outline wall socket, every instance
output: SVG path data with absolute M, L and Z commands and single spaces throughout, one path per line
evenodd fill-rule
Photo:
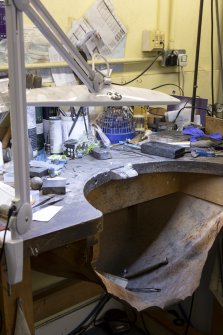
M 152 51 L 158 51 L 163 49 L 164 48 L 165 38 L 165 34 L 162 32 L 158 31 L 154 31 L 144 30 L 142 33 L 142 50 L 143 52 Z
M 174 49 L 172 50 L 165 50 L 163 56 L 163 60 L 161 64 L 161 66 L 165 67 L 174 66 L 186 66 L 187 64 L 187 57 L 186 50 L 184 49 Z

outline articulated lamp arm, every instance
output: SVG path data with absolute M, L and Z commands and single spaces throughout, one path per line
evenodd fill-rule
M 92 70 L 88 63 L 82 57 L 77 49 L 72 43 L 54 19 L 40 1 L 41 0 L 14 0 L 15 7 L 20 11 L 25 13 L 41 32 L 46 38 L 50 43 L 58 52 L 64 59 L 80 80 L 86 85 L 90 92 L 98 92 L 102 87 L 104 82 L 104 78 L 101 74 L 97 72 Z
M 11 232 L 5 232 L 5 237 L 0 235 L 0 240 L 5 241 L 5 250 L 9 284 L 14 284 L 22 281 L 23 275 L 23 240 L 21 236 L 27 232 L 32 220 L 32 212 L 30 202 L 29 179 L 28 140 L 26 101 L 25 64 L 24 48 L 23 25 L 23 11 L 28 16 L 65 60 L 83 83 L 86 85 L 90 92 L 98 92 L 103 84 L 103 76 L 91 70 L 89 66 L 47 11 L 38 0 L 33 1 L 19 0 L 5 0 L 8 50 L 9 76 L 10 112 L 13 146 L 14 174 L 15 182 L 15 199 L 13 200 L 14 210 L 10 219 L 9 224 Z

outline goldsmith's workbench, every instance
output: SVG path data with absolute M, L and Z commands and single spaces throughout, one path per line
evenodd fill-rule
M 86 280 L 97 283 L 97 276 L 89 269 L 89 265 L 97 256 L 98 239 L 103 231 L 103 223 L 106 219 L 106 215 L 112 214 L 115 221 L 114 214 L 124 208 L 131 208 L 138 204 L 179 192 L 216 204 L 219 212 L 223 203 L 223 158 L 192 158 L 189 154 L 177 160 L 166 159 L 161 157 L 141 155 L 137 153 L 121 151 L 112 151 L 112 159 L 99 161 L 90 156 L 79 159 L 69 161 L 63 169 L 62 176 L 67 177 L 67 192 L 62 204 L 63 208 L 55 217 L 48 222 L 32 222 L 30 229 L 23 237 L 24 241 L 24 275 L 23 282 L 13 286 L 10 294 L 8 294 L 5 268 L 5 264 L 1 264 L 1 294 L 0 303 L 3 316 L 3 334 L 12 335 L 15 323 L 16 307 L 16 298 L 22 298 L 24 313 L 32 333 L 34 335 L 34 322 L 39 320 L 75 302 L 75 294 L 80 296 L 76 289 L 71 295 L 71 291 L 74 287 L 74 277 L 85 280 L 85 289 L 89 286 Z M 68 278 L 65 287 L 58 292 L 54 290 L 47 298 L 52 298 L 50 307 L 42 293 L 33 298 L 32 293 L 31 273 L 32 268 L 48 273 Z M 121 171 L 127 164 L 131 164 L 139 176 L 125 180 L 121 179 Z M 98 285 L 94 284 L 82 298 L 101 291 Z M 69 291 L 70 300 L 64 301 L 62 295 Z M 48 310 L 45 314 L 43 310 L 44 306 Z M 109 253 L 109 249 L 101 251 Z

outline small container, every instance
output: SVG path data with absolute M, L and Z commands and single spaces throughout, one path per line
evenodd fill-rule
M 135 125 L 135 131 L 142 132 L 146 131 L 145 130 L 145 124 L 146 124 L 144 115 L 141 115 L 137 114 L 132 117 L 134 117 Z
M 73 139 L 71 139 L 66 141 L 65 141 L 64 145 L 65 149 L 65 152 L 67 156 L 73 159 L 76 157 L 76 149 L 77 141 Z
M 60 117 L 56 116 L 54 117 L 50 117 L 49 120 L 49 124 L 50 142 L 50 148 L 51 154 L 61 154 L 63 151 L 63 147 L 62 128 L 62 122 Z
M 44 138 L 44 142 L 47 143 L 49 138 L 49 118 L 51 117 L 58 116 L 58 107 L 42 107 L 43 117 L 43 128 Z
M 35 108 L 36 114 L 36 124 L 37 142 L 37 147 L 38 151 L 42 150 L 44 146 L 44 140 L 43 123 L 43 112 L 42 107 L 37 107 Z

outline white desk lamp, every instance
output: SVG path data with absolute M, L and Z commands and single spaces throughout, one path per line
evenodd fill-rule
M 10 285 L 22 281 L 23 265 L 23 244 L 22 235 L 28 230 L 32 220 L 32 212 L 30 202 L 29 179 L 29 173 L 27 122 L 26 105 L 47 106 L 56 106 L 61 105 L 76 106 L 120 106 L 170 104 L 178 103 L 178 100 L 166 94 L 150 90 L 130 87 L 126 87 L 107 85 L 107 80 L 99 72 L 93 71 L 45 8 L 39 0 L 5 0 L 6 10 L 6 20 L 8 47 L 10 97 L 11 105 L 10 109 L 13 146 L 15 185 L 15 198 L 13 202 L 16 208 L 10 219 L 9 225 L 11 232 L 11 236 L 6 239 L 5 248 L 8 273 L 8 281 Z M 28 91 L 26 96 L 25 73 L 23 28 L 23 13 L 26 14 L 64 59 L 82 82 L 84 85 L 64 87 L 47 88 L 35 89 Z

